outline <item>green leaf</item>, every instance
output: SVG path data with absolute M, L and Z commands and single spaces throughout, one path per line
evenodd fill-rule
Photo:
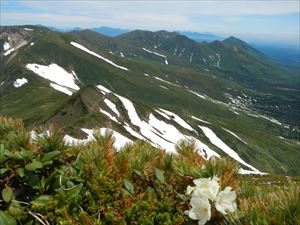
M 29 171 L 35 171 L 35 170 L 43 168 L 43 164 L 41 162 L 37 161 L 30 163 L 26 165 L 25 164 L 25 169 Z
M 187 198 L 187 196 L 183 194 L 177 193 L 177 197 L 181 199 L 182 200 L 186 200 Z
M 11 152 L 11 151 L 4 149 L 4 155 L 11 158 L 14 158 L 14 153 Z
M 79 153 L 76 159 L 76 165 L 75 163 L 76 167 L 76 168 L 81 169 L 85 166 L 85 163 L 83 158 L 82 153 Z
M 67 194 L 70 198 L 75 197 L 79 195 L 82 189 L 83 185 L 82 183 L 77 185 L 76 185 L 70 188 L 67 192 Z
M 142 177 L 142 175 L 141 171 L 134 169 L 133 168 L 133 172 L 137 175 L 141 177 Z
M 154 173 L 157 179 L 161 181 L 162 182 L 166 181 L 165 180 L 163 173 L 160 169 L 156 168 L 154 168 Z
M 44 162 L 49 161 L 53 159 L 59 155 L 60 153 L 60 151 L 51 151 L 53 152 L 49 152 L 45 154 L 44 154 L 41 161 Z
M 20 153 L 20 155 L 24 158 L 29 158 L 29 159 L 33 158 L 33 153 L 32 152 L 28 150 L 22 149 Z
M 13 192 L 12 188 L 11 188 L 8 186 L 7 186 L 3 189 L 2 193 L 2 197 L 4 201 L 8 203 L 12 200 L 13 196 Z
M 53 163 L 53 161 L 51 160 L 47 161 L 44 161 L 43 164 L 44 168 L 45 167 L 49 165 L 52 165 Z
M 28 181 L 28 184 L 32 187 L 34 187 L 39 184 L 39 177 L 35 174 L 34 173 L 34 172 L 29 171 L 25 171 L 25 175 Z
M 31 201 L 31 205 L 32 204 L 36 206 L 45 206 L 48 202 L 50 198 L 50 195 L 42 195 L 38 197 Z
M 27 157 L 24 157 L 20 151 L 16 151 L 14 154 L 14 158 L 20 160 L 22 160 L 26 158 Z
M 5 154 L 4 144 L 1 144 L 0 147 L 0 162 L 2 162 L 6 159 Z
M 1 211 L 0 209 L 0 224 L 3 225 L 17 225 L 17 223 L 16 219 L 12 216 L 6 211 Z
M 0 175 L 1 175 L 11 170 L 8 168 L 1 168 L 0 171 Z
M 12 201 L 8 209 L 9 213 L 12 215 L 16 217 L 19 217 L 24 215 L 27 213 L 24 211 L 24 207 L 21 206 L 18 202 L 14 201 Z
M 125 188 L 130 194 L 134 194 L 135 193 L 134 190 L 134 186 L 129 180 L 125 179 L 124 178 L 123 183 Z
M 18 168 L 17 171 L 18 175 L 23 178 L 25 176 L 25 172 L 24 168 Z

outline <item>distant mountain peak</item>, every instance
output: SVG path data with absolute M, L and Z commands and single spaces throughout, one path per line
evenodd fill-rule
M 233 36 L 231 36 L 222 41 L 225 43 L 233 43 L 231 44 L 236 43 L 240 43 L 247 44 L 245 42 Z
M 241 48 L 245 49 L 249 51 L 254 52 L 257 54 L 261 55 L 261 53 L 257 51 L 257 50 L 252 47 L 247 43 L 233 36 L 230 36 L 230 37 L 222 41 L 223 43 L 231 45 L 234 45 Z
M 106 36 L 114 37 L 122 34 L 130 32 L 130 30 L 126 29 L 116 28 L 104 26 L 100 26 L 102 27 L 94 28 L 90 29 L 93 30 L 95 32 L 102 34 Z

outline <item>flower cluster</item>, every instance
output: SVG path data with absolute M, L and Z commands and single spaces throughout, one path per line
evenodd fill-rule
M 223 191 L 219 191 L 220 187 L 218 183 L 219 178 L 214 177 L 212 178 L 203 178 L 197 179 L 193 181 L 196 186 L 193 187 L 189 186 L 187 188 L 187 195 L 191 195 L 192 197 L 190 201 L 191 208 L 188 212 L 189 217 L 194 220 L 198 220 L 198 225 L 203 225 L 210 220 L 211 216 L 211 203 L 214 204 L 215 208 L 224 215 L 236 211 L 237 205 L 235 201 L 236 197 L 236 193 L 233 191 L 231 191 L 231 187 L 226 187 Z

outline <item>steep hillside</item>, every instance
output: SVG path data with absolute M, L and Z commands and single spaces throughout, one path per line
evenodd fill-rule
M 179 143 L 173 153 L 167 152 L 141 140 L 134 142 L 116 132 L 106 128 L 101 128 L 93 133 L 84 128 L 83 131 L 89 133 L 89 142 L 79 144 L 71 146 L 66 145 L 64 133 L 61 129 L 55 129 L 52 125 L 42 128 L 35 128 L 34 131 L 24 128 L 22 120 L 0 116 L 0 188 L 1 192 L 0 203 L 0 225 L 35 224 L 140 224 L 174 225 L 195 224 L 225 225 L 248 224 L 299 224 L 300 204 L 300 177 L 294 177 L 274 175 L 239 175 L 241 169 L 237 162 L 227 158 L 215 158 L 206 160 L 198 154 L 198 150 L 195 144 L 186 141 Z M 93 92 L 93 89 L 84 91 L 83 95 Z M 79 105 L 76 97 L 71 104 Z M 104 92 L 108 90 L 101 87 Z
M 224 156 L 229 156 L 241 164 L 244 170 L 250 170 L 254 173 L 265 172 L 275 172 L 285 174 L 297 174 L 299 170 L 299 141 L 295 139 L 299 133 L 298 118 L 293 116 L 299 111 L 297 95 L 290 92 L 287 94 L 267 92 L 274 87 L 252 88 L 250 82 L 246 83 L 227 76 L 228 71 L 237 71 L 231 76 L 252 76 L 258 83 L 262 78 L 261 85 L 270 83 L 268 78 L 254 72 L 264 70 L 271 76 L 272 72 L 267 70 L 269 63 L 263 56 L 241 41 L 231 38 L 226 41 L 200 44 L 177 33 L 163 31 L 155 32 L 136 31 L 113 38 L 104 36 L 87 30 L 68 33 L 60 33 L 46 30 L 40 27 L 24 27 L 1 27 L 3 44 L 3 50 L 1 55 L 0 92 L 0 106 L 1 114 L 16 117 L 23 117 L 27 126 L 55 123 L 66 130 L 66 142 L 77 142 L 88 141 L 93 127 L 109 128 L 115 131 L 117 136 L 127 140 L 144 139 L 154 146 L 163 148 L 170 152 L 174 152 L 176 143 L 182 139 L 190 139 L 196 143 L 200 154 L 205 158 Z M 257 69 L 247 68 L 248 73 L 237 69 L 246 62 Z M 25 44 L 19 46 L 17 41 L 12 41 L 13 36 L 20 36 Z M 282 78 L 274 71 L 274 79 L 277 83 Z M 290 105 L 289 109 L 277 105 L 277 102 Z M 269 105 L 265 104 L 269 98 Z
M 144 59 L 153 61 L 167 65 L 175 65 L 184 68 L 192 68 L 232 81 L 250 90 L 250 95 L 255 97 L 256 101 L 251 107 L 256 110 L 262 112 L 291 124 L 295 124 L 299 125 L 299 96 L 299 86 L 300 82 L 299 77 L 295 74 L 290 73 L 276 65 L 246 43 L 233 37 L 228 38 L 222 42 L 218 41 L 210 43 L 198 43 L 186 37 L 175 32 L 170 33 L 165 31 L 153 32 L 137 30 L 119 36 L 115 38 L 105 38 L 104 36 L 96 35 L 89 31 L 75 32 L 73 34 L 90 43 L 91 42 L 105 50 L 113 54 L 133 59 Z M 237 90 L 230 93 L 236 98 L 242 94 Z

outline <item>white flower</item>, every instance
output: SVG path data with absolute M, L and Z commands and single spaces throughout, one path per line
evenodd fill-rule
M 191 199 L 190 203 L 192 207 L 193 208 L 189 210 L 189 217 L 194 220 L 198 220 L 198 225 L 203 225 L 208 221 L 210 220 L 211 216 L 211 206 L 208 199 L 205 197 L 196 197 Z
M 194 191 L 196 187 L 192 187 L 188 185 L 187 189 L 186 194 L 189 195 Z
M 233 212 L 237 209 L 237 205 L 235 201 L 236 197 L 236 193 L 233 191 L 231 191 L 231 187 L 226 187 L 224 191 L 220 191 L 217 196 L 216 199 L 215 205 L 216 209 L 224 215 L 225 215 L 229 212 Z
M 192 197 L 199 197 L 204 196 L 211 200 L 212 201 L 214 201 L 219 191 L 219 187 L 220 189 L 218 182 L 219 179 L 216 177 L 211 178 L 213 179 L 207 178 L 203 178 L 197 179 L 193 181 L 196 186 L 196 188 L 193 192 Z

